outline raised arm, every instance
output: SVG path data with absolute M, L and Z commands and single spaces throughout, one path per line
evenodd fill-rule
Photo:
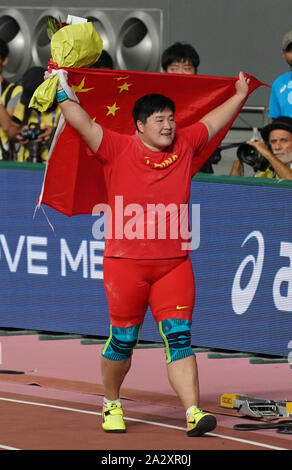
M 245 77 L 241 71 L 239 77 L 235 84 L 235 88 L 236 90 L 235 94 L 221 105 L 214 109 L 204 116 L 201 120 L 206 126 L 208 130 L 209 134 L 209 141 L 221 130 L 222 130 L 235 115 L 248 94 L 249 78 Z
M 90 117 L 88 113 L 77 103 L 69 99 L 59 103 L 59 105 L 66 121 L 79 133 L 93 153 L 97 151 L 102 141 L 103 133 L 101 126 L 93 121 Z
M 69 99 L 66 93 L 59 86 L 56 97 L 61 110 L 64 117 L 67 122 L 79 133 L 93 153 L 97 151 L 101 143 L 103 135 L 102 127 L 97 123 L 92 120 L 87 112 L 82 108 L 80 104 L 74 101 Z M 45 80 L 50 78 L 50 74 L 47 70 L 44 75 Z

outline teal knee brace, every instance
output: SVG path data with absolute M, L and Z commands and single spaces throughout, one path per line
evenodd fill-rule
M 102 356 L 109 360 L 116 361 L 122 361 L 128 359 L 132 354 L 133 348 L 137 345 L 139 338 L 141 327 L 142 325 L 135 326 L 126 328 L 118 328 L 111 325 L 110 328 L 110 335 L 102 351 Z
M 170 319 L 159 322 L 159 331 L 162 338 L 165 344 L 166 360 L 166 364 L 191 356 L 195 356 L 191 347 L 191 321 L 180 319 Z

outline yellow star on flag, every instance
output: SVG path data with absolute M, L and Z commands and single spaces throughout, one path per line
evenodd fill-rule
M 126 82 L 122 85 L 117 87 L 120 89 L 120 93 L 123 91 L 129 91 L 129 87 L 133 84 L 130 84 Z
M 108 110 L 107 114 L 105 115 L 109 116 L 107 115 L 111 115 L 115 116 L 116 111 L 121 108 L 119 107 L 117 107 L 116 102 L 111 106 L 107 106 Z
M 94 89 L 95 88 L 83 88 L 84 86 L 85 81 L 85 77 L 84 77 L 81 82 L 78 86 L 73 85 L 72 88 L 75 93 L 87 92 Z

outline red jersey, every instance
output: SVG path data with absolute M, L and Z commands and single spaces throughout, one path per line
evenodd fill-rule
M 192 160 L 201 151 L 208 141 L 208 132 L 206 127 L 201 121 L 190 126 L 176 131 L 176 136 L 172 144 L 166 151 L 160 152 L 151 151 L 142 143 L 138 135 L 129 136 L 117 133 L 104 128 L 102 142 L 95 156 L 104 163 L 104 174 L 108 192 L 107 226 L 104 257 L 119 257 L 137 259 L 150 259 L 173 258 L 185 256 L 190 250 L 187 242 L 190 238 L 188 209 L 190 194 L 190 184 L 192 176 Z

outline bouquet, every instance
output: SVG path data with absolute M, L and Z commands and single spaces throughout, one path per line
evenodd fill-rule
M 76 67 L 74 68 L 88 67 L 97 61 L 102 51 L 103 43 L 101 38 L 91 22 L 85 22 L 77 24 L 68 24 L 49 19 L 47 32 L 51 42 L 51 61 L 48 63 L 57 69 L 64 67 Z M 59 80 L 58 75 L 54 74 L 49 79 L 44 81 L 35 91 L 28 106 L 43 112 L 47 110 L 54 102 Z

